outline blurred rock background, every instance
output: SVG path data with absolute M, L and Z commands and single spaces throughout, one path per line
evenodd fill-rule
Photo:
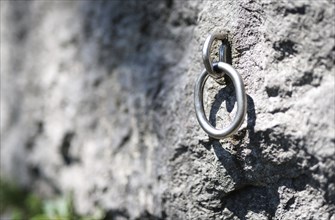
M 72 194 L 74 209 L 81 215 L 93 215 L 98 210 L 102 210 L 106 219 L 335 219 L 335 93 L 334 58 L 335 54 L 334 31 L 334 2 L 330 0 L 310 1 L 258 1 L 246 0 L 224 1 L 181 1 L 177 0 L 155 1 L 38 1 L 14 1 L 2 0 L 1 8 L 1 177 L 44 198 Z M 215 30 L 227 30 L 232 43 L 232 63 L 242 76 L 248 96 L 248 117 L 237 134 L 221 141 L 210 139 L 200 128 L 196 120 L 193 104 L 193 89 L 196 78 L 202 70 L 201 51 L 205 38 Z M 226 88 L 209 79 L 205 90 L 206 110 L 212 123 L 218 127 L 228 125 L 236 109 L 233 86 L 227 80 Z

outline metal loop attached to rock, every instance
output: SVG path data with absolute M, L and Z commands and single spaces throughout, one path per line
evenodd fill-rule
M 221 61 L 217 63 L 212 63 L 209 58 L 210 50 L 212 44 L 215 39 L 221 40 L 227 37 L 227 36 L 223 34 L 218 34 L 216 33 L 209 36 L 206 40 L 204 44 L 203 51 L 203 59 L 205 68 L 200 75 L 196 81 L 194 94 L 195 110 L 198 121 L 203 130 L 211 137 L 218 139 L 224 138 L 236 132 L 242 124 L 244 120 L 246 114 L 247 104 L 247 100 L 244 85 L 242 78 L 238 72 L 229 64 L 225 62 L 227 56 L 224 45 L 220 47 L 219 56 Z M 233 120 L 230 125 L 222 129 L 217 129 L 211 125 L 206 117 L 204 109 L 203 96 L 203 92 L 205 83 L 209 75 L 216 80 L 216 81 L 223 77 L 224 74 L 228 75 L 233 83 L 235 88 L 237 104 L 237 111 L 235 116 Z
M 216 33 L 209 35 L 205 41 L 202 52 L 202 57 L 205 68 L 208 73 L 215 79 L 222 78 L 224 74 L 224 73 L 216 71 L 213 68 L 212 62 L 210 58 L 210 54 L 213 42 L 216 40 L 223 40 L 227 39 L 227 34 L 221 33 Z M 221 45 L 219 53 L 220 61 L 225 62 L 226 62 L 225 57 L 226 55 L 224 54 L 225 50 L 224 45 Z

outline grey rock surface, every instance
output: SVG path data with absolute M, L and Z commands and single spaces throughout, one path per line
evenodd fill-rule
M 1 1 L 1 175 L 46 196 L 73 191 L 76 209 L 81 213 L 93 213 L 98 209 L 107 210 L 109 219 L 335 219 L 335 90 L 334 59 L 335 53 L 334 32 L 334 1 L 258 1 L 246 0 L 224 1 L 144 1 Z M 232 63 L 242 76 L 248 96 L 247 118 L 238 133 L 221 141 L 210 139 L 200 128 L 196 120 L 193 104 L 193 89 L 196 78 L 202 70 L 201 51 L 204 39 L 215 30 L 228 30 L 232 46 Z M 212 123 L 218 127 L 228 125 L 236 110 L 233 86 L 227 81 L 227 86 L 222 86 L 209 79 L 205 89 L 206 111 Z

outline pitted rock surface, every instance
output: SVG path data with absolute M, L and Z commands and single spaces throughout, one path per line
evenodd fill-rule
M 33 190 L 43 196 L 73 192 L 75 207 L 82 214 L 93 213 L 98 209 L 106 210 L 109 219 L 335 219 L 335 142 L 334 9 L 334 1 L 258 1 L 246 0 L 224 1 L 51 1 L 11 1 L 3 0 L 1 7 L 1 175 Z M 241 75 L 245 84 L 248 100 L 247 118 L 238 133 L 224 140 L 213 140 L 198 126 L 193 105 L 193 88 L 196 79 L 204 67 L 201 58 L 201 51 L 205 38 L 214 31 L 228 31 L 232 49 L 232 64 Z M 209 79 L 205 88 L 205 108 L 211 123 L 219 127 L 227 125 L 234 115 L 236 107 L 233 87 L 227 77 L 225 87 Z

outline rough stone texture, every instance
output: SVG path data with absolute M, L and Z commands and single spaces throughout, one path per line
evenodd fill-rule
M 73 191 L 77 210 L 82 213 L 92 213 L 101 208 L 107 211 L 109 219 L 331 219 L 335 220 L 335 143 L 334 12 L 334 1 L 258 1 L 246 0 L 224 1 L 142 1 L 1 1 L 1 174 L 46 196 Z M 209 139 L 197 123 L 193 106 L 193 89 L 196 78 L 202 70 L 201 51 L 204 39 L 216 29 L 229 31 L 233 49 L 232 62 L 243 78 L 248 96 L 247 119 L 237 134 L 220 141 Z M 234 114 L 235 104 L 234 89 L 227 78 L 227 86 L 223 87 L 211 80 L 206 84 L 206 110 L 212 123 L 219 127 L 228 124 Z

